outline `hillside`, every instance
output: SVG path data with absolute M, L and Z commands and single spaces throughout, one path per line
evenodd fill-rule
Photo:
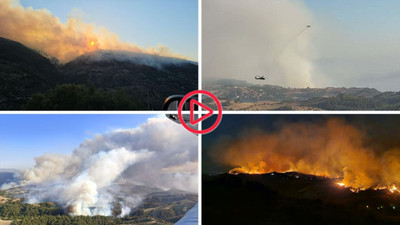
M 244 174 L 234 175 L 230 174 L 210 175 L 203 175 L 203 222 L 207 224 L 394 224 L 400 222 L 399 210 L 400 206 L 400 197 L 398 193 L 392 193 L 387 190 L 368 190 L 355 193 L 336 184 L 337 180 L 328 178 L 290 172 L 292 173 L 274 173 L 258 175 L 248 175 Z
M 211 82 L 205 83 L 204 88 L 217 96 L 223 105 L 225 110 L 396 110 L 400 109 L 400 92 L 381 92 L 372 88 L 343 88 L 345 87 L 337 88 L 333 87 L 321 88 L 288 88 L 265 84 L 261 85 L 252 84 L 242 81 L 226 79 L 224 80 L 218 80 Z
M 36 93 L 45 91 L 59 83 L 61 76 L 57 68 L 56 64 L 54 64 L 47 58 L 38 53 L 37 51 L 30 49 L 19 43 L 0 37 L 0 109 L 18 109 L 29 100 L 32 95 Z
M 171 225 L 184 216 L 186 212 L 192 208 L 197 203 L 198 199 L 197 194 L 192 194 L 177 190 L 163 191 L 159 189 L 142 186 L 129 186 L 122 187 L 121 190 L 124 196 L 119 199 L 115 199 L 113 210 L 113 216 L 68 216 L 67 211 L 53 202 L 47 202 L 36 204 L 29 204 L 22 201 L 16 196 L 24 196 L 24 191 L 20 188 L 16 188 L 0 191 L 0 220 L 13 220 L 15 224 L 30 224 L 34 225 L 49 224 L 137 224 L 148 224 Z M 127 215 L 120 217 L 122 207 L 118 202 L 131 195 L 139 192 L 143 194 L 145 193 L 143 201 Z
M 101 50 L 80 56 L 64 65 L 59 64 L 57 60 L 43 56 L 40 52 L 31 49 L 17 42 L 0 37 L 0 109 L 16 110 L 23 109 L 58 110 L 67 109 L 94 109 L 103 110 L 121 109 L 142 110 L 149 109 L 160 110 L 164 101 L 168 96 L 176 94 L 183 95 L 190 91 L 197 89 L 197 79 L 198 67 L 197 63 L 185 60 L 132 52 Z M 86 99 L 83 101 L 78 101 L 81 97 Z M 70 98 L 70 102 L 65 103 Z
M 11 182 L 15 182 L 18 180 L 15 177 L 15 172 L 1 171 L 0 172 L 0 187 L 4 184 L 6 184 Z
M 104 51 L 100 50 L 95 52 L 83 55 L 68 63 L 63 66 L 62 70 L 64 77 L 68 83 L 83 84 L 87 85 L 94 84 L 97 88 L 108 89 L 124 88 L 134 99 L 139 99 L 147 106 L 149 102 L 151 109 L 160 109 L 166 97 L 176 94 L 183 95 L 193 90 L 197 89 L 197 65 L 189 61 L 170 58 L 136 53 L 117 51 Z

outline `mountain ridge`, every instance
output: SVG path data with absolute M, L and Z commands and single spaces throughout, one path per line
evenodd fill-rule
M 227 173 L 215 175 L 203 174 L 203 183 L 202 187 L 203 195 L 203 223 L 210 224 L 333 224 L 395 224 L 400 221 L 400 217 L 398 213 L 400 202 L 398 195 L 387 190 L 367 190 L 356 193 L 346 188 L 337 185 L 338 179 L 321 177 L 293 172 L 285 173 L 273 173 L 259 175 L 241 174 L 236 175 Z
M 251 84 L 244 81 L 240 81 L 232 79 L 223 79 L 219 80 L 209 81 L 204 83 L 204 89 L 214 93 L 219 99 L 226 110 L 396 110 L 400 109 L 400 92 L 381 92 L 374 88 L 347 87 L 305 88 L 292 88 L 266 84 Z
M 121 107 L 111 108 L 125 103 L 107 104 L 104 99 L 108 101 L 117 101 L 119 97 L 127 101 L 128 109 L 156 109 L 160 110 L 165 99 L 170 95 L 184 95 L 189 92 L 197 89 L 198 69 L 197 63 L 189 60 L 133 52 L 109 50 L 100 50 L 81 55 L 67 63 L 61 64 L 57 61 L 10 39 L 0 38 L 0 109 L 16 110 L 24 109 L 29 102 L 29 109 L 57 109 L 61 110 L 76 109 L 96 109 L 100 110 L 107 109 L 122 109 Z M 85 87 L 89 106 L 71 106 L 56 101 L 60 96 L 77 95 L 71 92 L 79 91 Z M 73 87 L 63 86 L 60 91 L 57 87 L 64 84 L 83 85 L 83 87 Z M 34 94 L 42 94 L 37 97 L 32 101 Z M 90 96 L 97 93 L 96 97 Z M 134 101 L 132 105 L 128 103 Z

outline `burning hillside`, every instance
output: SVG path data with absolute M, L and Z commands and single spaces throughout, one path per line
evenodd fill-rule
M 274 132 L 267 132 L 259 130 L 253 130 L 232 141 L 222 140 L 217 150 L 213 152 L 214 160 L 231 167 L 230 173 L 262 174 L 273 172 L 287 172 L 291 171 L 333 178 L 341 178 L 340 184 L 354 190 L 377 189 L 389 189 L 395 192 L 400 184 L 400 148 L 392 148 L 378 151 L 365 142 L 367 134 L 364 130 L 337 118 L 331 118 L 323 122 L 314 123 L 306 122 L 299 122 L 287 123 Z
M 394 224 L 400 222 L 399 210 L 400 206 L 400 197 L 385 190 L 368 190 L 356 193 L 336 185 L 337 179 L 304 174 L 294 172 L 282 173 L 273 172 L 265 174 L 234 174 L 203 175 L 203 223 L 210 224 L 334 224 Z

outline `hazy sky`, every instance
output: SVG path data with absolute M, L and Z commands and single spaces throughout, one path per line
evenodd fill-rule
M 134 0 L 130 1 L 118 0 L 111 1 L 105 0 L 90 0 L 86 1 L 74 0 L 67 1 L 27 0 L 20 0 L 22 6 L 27 7 L 31 6 L 34 9 L 47 9 L 64 23 L 66 22 L 69 16 L 80 17 L 85 22 L 94 24 L 105 27 L 111 32 L 116 33 L 122 42 L 136 43 L 139 46 L 146 48 L 162 44 L 167 46 L 177 53 L 187 56 L 191 59 L 197 60 L 197 46 L 198 22 L 197 18 L 198 2 L 195 0 L 171 0 L 167 1 L 159 0 Z
M 320 74 L 326 77 L 326 80 L 320 84 L 327 86 L 331 85 L 340 86 L 368 86 L 377 88 L 380 90 L 400 90 L 397 84 L 400 82 L 400 66 L 399 62 L 400 56 L 400 2 L 392 0 L 385 1 L 361 0 L 347 1 L 343 0 L 331 1 L 326 0 L 318 1 L 306 0 L 305 3 L 314 18 L 315 24 L 315 28 L 312 41 L 314 42 L 315 54 L 313 58 L 316 71 L 316 75 Z
M 0 115 L 0 168 L 31 168 L 34 164 L 34 158 L 45 153 L 54 153 L 69 154 L 86 139 L 92 138 L 97 134 L 101 134 L 118 129 L 124 129 L 133 128 L 147 121 L 148 118 L 156 116 L 154 115 Z
M 356 87 L 373 87 L 379 90 L 399 90 L 398 84 L 400 80 L 400 12 L 400 2 L 392 0 L 386 1 L 362 0 L 347 1 L 343 0 L 259 0 L 249 1 L 239 0 L 234 2 L 226 0 L 203 0 L 203 78 L 221 77 L 239 79 L 255 83 L 254 76 L 263 74 L 270 78 L 265 83 L 283 86 L 300 87 L 312 86 L 317 87 L 335 86 Z M 306 25 L 313 26 L 301 33 Z

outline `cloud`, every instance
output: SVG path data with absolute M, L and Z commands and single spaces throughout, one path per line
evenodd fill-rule
M 145 49 L 133 43 L 121 42 L 116 34 L 109 31 L 103 27 L 99 27 L 92 23 L 86 23 L 81 20 L 81 14 L 75 9 L 66 23 L 62 23 L 56 16 L 52 15 L 50 11 L 43 9 L 36 10 L 30 7 L 25 8 L 20 4 L 18 0 L 2 0 L 0 3 L 0 36 L 20 42 L 29 47 L 43 52 L 58 59 L 63 62 L 67 62 L 82 54 L 100 49 L 122 50 L 143 53 L 179 58 L 187 58 L 174 52 L 166 46 L 160 44 L 156 47 Z

